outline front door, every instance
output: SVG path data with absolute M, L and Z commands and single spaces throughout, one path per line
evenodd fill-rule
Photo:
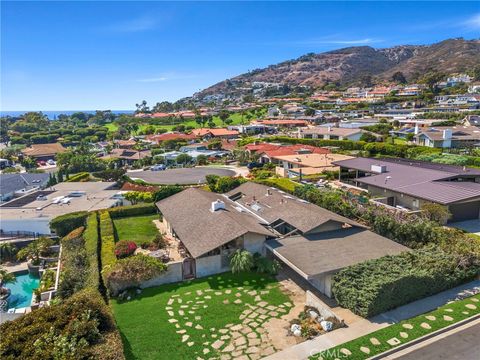
M 195 259 L 193 258 L 185 258 L 183 261 L 183 268 L 182 266 L 183 272 L 183 278 L 184 280 L 193 279 L 196 277 L 196 268 Z

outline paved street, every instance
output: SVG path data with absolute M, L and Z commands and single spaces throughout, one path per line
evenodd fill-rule
M 426 346 L 421 347 L 402 356 L 392 358 L 403 360 L 457 360 L 478 360 L 480 357 L 480 323 L 454 333 L 446 337 L 432 343 Z

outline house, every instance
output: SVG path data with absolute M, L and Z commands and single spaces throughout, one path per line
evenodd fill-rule
M 114 140 L 114 144 L 116 148 L 125 149 L 132 149 L 137 143 L 134 139 L 130 139 L 126 140 L 118 139 L 119 140 Z
M 245 146 L 245 150 L 250 154 L 257 154 L 259 157 L 259 162 L 264 163 L 280 163 L 276 159 L 276 157 L 281 156 L 295 155 L 306 154 L 329 154 L 330 150 L 326 148 L 322 148 L 309 145 L 298 144 L 290 145 L 284 145 L 265 143 L 258 144 L 249 144 Z
M 256 124 L 262 124 L 267 126 L 278 127 L 291 128 L 300 127 L 304 127 L 308 125 L 308 121 L 303 120 L 283 119 L 280 119 L 276 120 L 258 120 L 253 123 Z
M 183 260 L 183 278 L 189 278 L 205 276 L 228 270 L 230 257 L 235 250 L 243 249 L 278 259 L 308 281 L 327 296 L 331 296 L 331 277 L 344 267 L 366 260 L 407 251 L 406 247 L 373 233 L 360 224 L 278 190 L 259 184 L 248 182 L 225 194 L 217 194 L 196 188 L 190 188 L 158 202 L 157 206 L 162 214 L 163 224 L 169 235 L 177 240 L 186 250 L 187 258 Z
M 185 141 L 190 142 L 196 139 L 196 136 L 192 134 L 186 134 L 178 132 L 168 132 L 168 133 L 152 135 L 147 136 L 147 140 L 159 144 L 163 142 L 164 141 L 181 141 L 181 140 Z
M 452 216 L 450 222 L 476 219 L 480 219 L 480 170 L 471 168 L 404 159 L 389 159 L 355 158 L 334 162 L 334 164 L 340 167 L 339 181 L 344 183 L 351 184 L 367 190 L 372 196 L 377 197 L 378 204 L 408 212 L 421 210 L 422 206 L 427 203 L 436 203 L 447 207 Z
M 118 160 L 123 165 L 133 165 L 134 162 L 145 158 L 151 157 L 151 150 L 142 150 L 140 151 L 128 149 L 121 149 L 117 148 L 112 150 L 110 153 L 100 158 L 103 159 L 113 159 Z
M 0 231 L 4 233 L 22 231 L 50 235 L 50 228 L 49 224 L 52 219 L 58 216 L 77 211 L 91 211 L 109 208 L 123 204 L 123 199 L 117 188 L 115 190 L 116 182 L 64 182 L 39 190 L 27 192 L 22 196 L 0 205 Z M 29 174 L 32 175 L 48 175 L 49 174 Z
M 192 130 L 192 134 L 198 138 L 207 139 L 215 138 L 226 139 L 234 139 L 239 137 L 239 132 L 236 130 L 230 130 L 222 128 L 203 128 L 199 129 L 196 129 Z
M 49 178 L 49 174 L 45 173 L 17 173 L 13 174 L 0 174 L 0 203 L 8 201 L 12 199 L 26 194 L 35 190 L 43 188 L 47 185 Z
M 314 139 L 337 140 L 344 140 L 359 141 L 361 137 L 365 131 L 360 129 L 352 128 L 325 127 L 324 127 L 318 126 L 320 127 L 316 127 L 305 129 L 299 129 L 297 136 L 298 138 L 309 139 Z
M 468 115 L 463 119 L 462 124 L 463 125 L 468 127 L 473 126 L 478 127 L 480 130 L 480 115 Z
M 282 155 L 273 156 L 274 162 L 280 164 L 276 168 L 276 174 L 283 177 L 296 177 L 306 175 L 319 174 L 325 171 L 336 171 L 340 168 L 336 165 L 331 162 L 349 159 L 353 158 L 347 155 L 324 153 L 325 154 L 315 153 L 310 154 Z
M 419 130 L 414 137 L 415 142 L 419 145 L 438 148 L 464 148 L 474 146 L 480 142 L 480 129 L 476 126 L 440 126 L 436 127 L 430 127 Z
M 67 151 L 61 143 L 50 143 L 46 144 L 33 144 L 29 147 L 26 148 L 21 151 L 24 156 L 28 156 L 33 158 L 37 161 L 45 161 L 55 159 L 57 154 Z

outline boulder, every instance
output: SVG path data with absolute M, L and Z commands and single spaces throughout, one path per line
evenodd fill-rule
M 332 330 L 333 330 L 333 323 L 329 321 L 321 321 L 320 324 L 324 331 L 328 332 Z

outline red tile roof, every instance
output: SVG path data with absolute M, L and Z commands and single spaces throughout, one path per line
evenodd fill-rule
M 217 128 L 219 129 L 213 128 L 211 129 L 207 128 L 204 128 L 200 129 L 196 129 L 192 130 L 192 134 L 193 134 L 197 136 L 204 136 L 208 134 L 210 134 L 215 137 L 219 136 L 230 136 L 239 135 L 239 132 L 236 130 L 230 130 L 222 128 Z

